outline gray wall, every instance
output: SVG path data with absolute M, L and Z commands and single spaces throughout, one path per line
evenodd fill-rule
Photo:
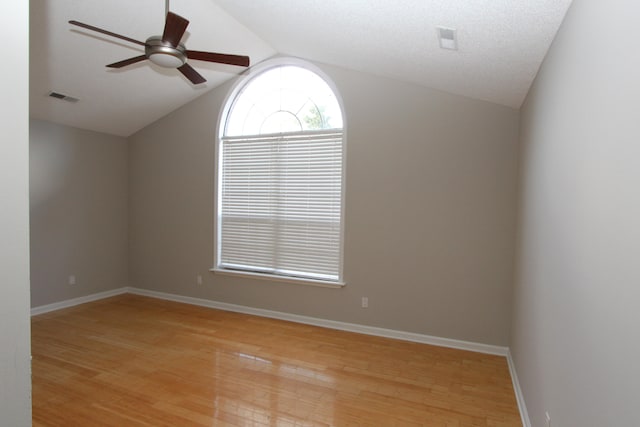
M 640 118 L 640 49 L 639 3 L 622 0 L 601 1 L 587 0 L 573 3 L 522 110 L 522 194 L 518 273 L 514 296 L 514 318 L 511 338 L 512 352 L 532 423 L 536 427 L 545 427 L 544 412 L 549 411 L 553 426 L 639 426 L 640 422 L 638 382 L 640 378 L 640 340 L 637 332 L 640 321 Z
M 31 425 L 30 376 L 29 265 L 28 156 L 28 2 L 2 2 L 2 15 L 11 18 L 5 25 L 0 26 L 0 39 L 12 41 L 4 46 L 3 53 L 9 67 L 3 69 L 3 77 L 0 81 L 0 92 L 4 95 L 0 104 L 0 127 L 2 134 L 0 161 L 0 193 L 1 197 L 0 220 L 0 425 L 22 427 Z
M 121 287 L 128 285 L 128 149 L 126 139 L 37 120 L 30 120 L 30 198 L 31 220 L 31 299 L 34 307 Z M 67 278 L 75 274 L 77 283 L 70 286 Z
M 322 318 L 505 346 L 508 340 L 516 212 L 518 111 L 395 81 L 323 65 L 321 69 L 334 81 L 344 100 L 347 129 L 345 278 L 348 286 L 338 290 L 209 274 L 213 261 L 214 160 L 216 127 L 220 109 L 231 85 L 222 86 L 130 137 L 130 278 L 131 286 Z M 360 297 L 369 296 L 369 309 L 360 308 Z M 206 278 L 203 287 L 195 284 L 198 273 Z

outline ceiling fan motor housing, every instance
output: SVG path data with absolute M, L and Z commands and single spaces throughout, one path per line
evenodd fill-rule
M 187 62 L 187 51 L 185 46 L 181 43 L 176 46 L 171 45 L 170 43 L 162 40 L 162 36 L 151 36 L 146 40 L 145 47 L 145 54 L 150 61 L 162 67 L 169 68 L 179 68 Z

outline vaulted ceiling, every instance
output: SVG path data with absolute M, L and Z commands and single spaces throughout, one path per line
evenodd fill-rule
M 519 108 L 572 0 L 325 0 L 171 0 L 171 10 L 191 21 L 183 41 L 189 49 L 248 55 L 253 65 L 277 54 L 290 55 L 430 87 L 461 95 Z M 127 136 L 242 72 L 244 68 L 190 60 L 191 65 L 207 79 L 207 83 L 194 86 L 176 70 L 161 68 L 146 61 L 121 69 L 109 69 L 104 65 L 142 54 L 143 47 L 70 25 L 68 20 L 76 20 L 142 41 L 153 35 L 163 34 L 165 2 L 161 0 L 31 0 L 30 69 L 30 108 L 32 117 L 111 134 Z M 456 29 L 458 50 L 444 50 L 439 47 L 436 27 Z M 79 99 L 72 103 L 49 97 L 50 90 Z

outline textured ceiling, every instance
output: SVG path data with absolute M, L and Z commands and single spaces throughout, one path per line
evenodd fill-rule
M 322 0 L 171 0 L 171 9 L 191 21 L 185 41 L 188 49 L 250 55 L 253 64 L 279 53 L 393 78 L 516 108 L 520 106 L 572 0 Z M 31 115 L 35 117 L 87 129 L 127 136 L 241 72 L 241 68 L 194 61 L 190 63 L 208 80 L 206 85 L 193 87 L 175 70 L 168 70 L 142 63 L 120 70 L 108 70 L 103 65 L 143 53 L 135 45 L 70 26 L 66 21 L 74 19 L 143 41 L 150 35 L 161 34 L 163 25 L 164 0 L 31 0 Z M 457 28 L 459 51 L 439 49 L 436 26 Z M 46 97 L 50 89 L 81 99 L 74 104 Z
M 559 26 L 571 0 L 336 0 L 311 1 L 289 0 L 217 0 L 218 4 L 281 53 L 294 55 L 344 67 L 391 77 L 467 96 L 519 108 Z M 440 49 L 436 29 L 439 26 L 457 29 L 459 50 L 455 51 Z

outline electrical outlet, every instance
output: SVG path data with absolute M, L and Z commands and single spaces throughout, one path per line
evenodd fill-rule
M 74 275 L 70 275 L 68 279 L 68 284 L 71 285 L 76 285 L 76 276 Z
M 368 308 L 368 297 L 362 297 L 361 302 L 361 307 L 364 308 Z
M 203 279 L 201 275 L 197 275 L 197 283 L 198 285 L 202 285 L 203 283 Z
M 545 412 L 545 415 L 546 427 L 551 427 L 551 418 L 549 412 Z

